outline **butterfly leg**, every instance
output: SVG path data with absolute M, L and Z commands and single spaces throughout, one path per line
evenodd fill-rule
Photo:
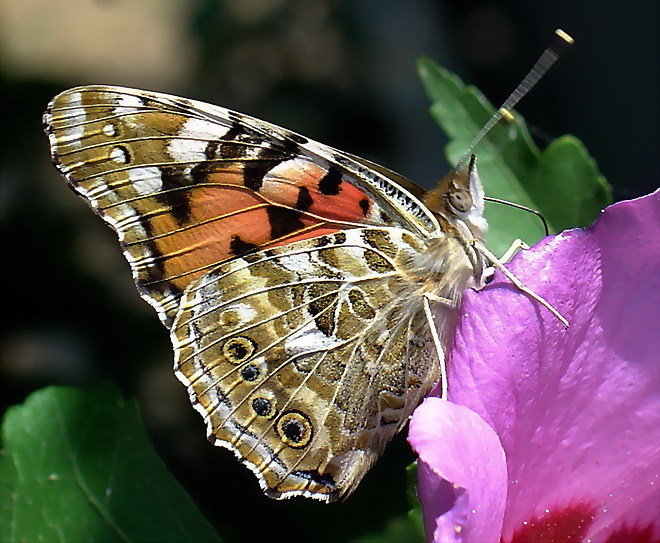
M 422 300 L 424 311 L 429 327 L 436 352 L 439 361 L 441 378 L 441 398 L 446 400 L 448 393 L 448 386 L 446 364 L 446 359 L 445 355 L 438 332 L 437 326 L 430 305 L 431 300 L 455 307 L 450 300 L 427 293 L 423 295 Z
M 499 259 L 481 243 L 475 240 L 473 243 L 476 250 L 480 252 L 483 256 L 491 262 L 492 266 L 499 269 L 519 290 L 527 294 L 539 303 L 554 315 L 564 326 L 568 327 L 569 325 L 567 319 L 560 314 L 551 304 L 538 294 L 524 286 L 522 282 L 509 270 L 506 267 L 503 262 Z
M 520 250 L 524 250 L 529 249 L 529 246 L 519 238 L 514 240 L 510 247 L 506 251 L 499 259 L 500 262 L 504 264 L 509 263 L 513 256 Z M 484 283 L 488 283 L 492 278 L 494 274 L 496 267 L 494 266 L 489 266 L 484 272 L 483 277 Z
M 428 300 L 444 305 L 451 309 L 456 309 L 457 307 L 456 303 L 453 300 L 439 296 L 433 293 L 428 292 L 423 294 L 423 297 Z
M 510 247 L 506 251 L 500 258 L 499 261 L 502 263 L 508 263 L 516 253 L 520 250 L 524 250 L 529 249 L 529 246 L 522 240 L 519 238 L 514 240 Z

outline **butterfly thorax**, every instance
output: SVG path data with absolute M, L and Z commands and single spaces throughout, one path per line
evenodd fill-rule
M 483 190 L 476 169 L 476 161 L 473 156 L 467 169 L 453 169 L 446 175 L 437 188 L 428 192 L 423 199 L 425 205 L 434 215 L 439 225 L 438 231 L 432 237 L 425 255 L 426 263 L 421 263 L 420 267 L 425 268 L 422 272 L 426 277 L 430 292 L 439 297 L 458 303 L 464 288 L 481 286 L 485 264 L 481 255 L 474 247 L 474 241 L 483 242 L 487 231 L 487 223 L 483 216 L 484 200 Z

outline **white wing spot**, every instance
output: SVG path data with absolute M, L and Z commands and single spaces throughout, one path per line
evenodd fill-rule
M 86 115 L 85 110 L 81 107 L 76 107 L 82 105 L 82 97 L 80 92 L 70 93 L 67 106 L 72 108 L 67 115 L 67 128 L 64 129 L 67 141 L 74 143 L 80 143 L 84 133 L 84 123 L 86 120 Z
M 117 105 L 114 109 L 114 113 L 118 115 L 134 114 L 138 112 L 138 110 L 144 107 L 142 102 L 140 98 L 136 96 L 130 95 L 121 95 L 117 100 Z
M 124 164 L 128 163 L 129 159 L 128 152 L 122 147 L 117 146 L 112 149 L 109 155 L 111 159 L 120 164 Z
M 279 260 L 280 265 L 284 268 L 289 271 L 296 272 L 309 272 L 312 268 L 309 255 L 305 254 L 293 254 L 282 256 Z
M 135 189 L 140 195 L 145 196 L 151 195 L 157 193 L 162 190 L 162 179 L 160 170 L 156 167 L 152 166 L 143 167 L 131 169 L 129 173 L 129 179 Z
M 113 124 L 109 123 L 103 126 L 103 133 L 107 136 L 111 137 L 116 135 L 117 133 L 116 127 Z
M 172 157 L 176 160 L 183 162 L 198 162 L 207 160 L 205 151 L 209 141 L 216 141 L 221 139 L 228 131 L 228 127 L 200 119 L 192 118 L 187 120 L 181 128 L 177 135 L 172 138 L 168 149 Z
M 293 356 L 313 351 L 331 349 L 343 343 L 344 341 L 334 336 L 327 336 L 317 328 L 315 322 L 312 321 L 302 328 L 284 343 L 286 352 L 288 356 Z
M 240 326 L 252 322 L 257 315 L 256 310 L 248 304 L 242 303 L 237 303 L 228 306 L 221 314 L 219 318 L 219 323 L 224 326 Z

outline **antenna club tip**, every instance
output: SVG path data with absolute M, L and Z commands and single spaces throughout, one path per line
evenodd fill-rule
M 555 34 L 560 38 L 565 41 L 567 45 L 571 45 L 574 43 L 574 39 L 568 34 L 561 29 L 555 29 Z
M 498 111 L 502 119 L 503 120 L 508 123 L 512 123 L 515 119 L 515 118 L 511 111 L 503 107 L 498 110 Z

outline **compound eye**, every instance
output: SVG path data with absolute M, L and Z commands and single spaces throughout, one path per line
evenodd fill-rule
M 458 212 L 465 213 L 469 211 L 473 204 L 472 198 L 470 194 L 467 190 L 461 189 L 457 189 L 449 192 L 448 197 L 448 201 L 450 205 L 454 210 Z

